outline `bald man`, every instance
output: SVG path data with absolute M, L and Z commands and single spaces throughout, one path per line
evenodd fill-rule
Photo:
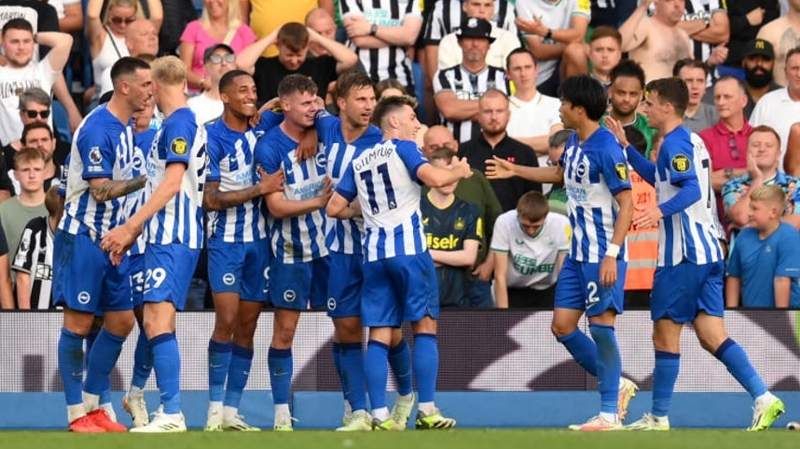
M 468 202 L 475 204 L 479 207 L 485 231 L 485 237 L 480 247 L 470 282 L 471 285 L 467 286 L 465 303 L 474 308 L 489 308 L 494 306 L 491 293 L 491 280 L 494 267 L 494 258 L 488 251 L 495 220 L 503 211 L 499 201 L 492 187 L 481 172 L 473 169 L 473 177 L 460 180 L 455 191 L 456 197 Z M 443 126 L 437 125 L 429 128 L 424 136 L 424 144 L 421 148 L 427 158 L 435 151 L 445 147 L 457 152 L 459 145 L 450 130 Z M 428 186 L 423 186 L 422 194 L 427 195 L 429 190 Z
M 125 43 L 131 56 L 148 55 L 157 56 L 159 48 L 159 43 L 158 32 L 152 22 L 148 19 L 140 18 L 129 24 L 125 31 Z M 113 91 L 113 86 L 111 82 L 111 66 L 102 73 L 101 78 L 98 84 L 100 89 L 100 95 Z

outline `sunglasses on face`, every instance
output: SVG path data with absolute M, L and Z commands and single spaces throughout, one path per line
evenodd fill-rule
M 218 64 L 222 63 L 223 60 L 229 63 L 234 63 L 235 61 L 236 56 L 233 54 L 220 55 L 216 54 L 209 57 L 209 61 L 214 64 Z
M 123 24 L 123 23 L 127 25 L 130 24 L 136 20 L 136 18 L 134 17 L 122 18 L 124 17 L 113 17 L 109 19 L 112 23 L 119 25 Z
M 27 110 L 25 111 L 24 111 L 28 118 L 33 119 L 37 118 L 37 116 L 41 117 L 43 119 L 48 119 L 50 115 L 50 110 L 37 111 L 35 110 Z

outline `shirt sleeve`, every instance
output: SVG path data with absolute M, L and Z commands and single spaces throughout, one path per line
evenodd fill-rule
M 508 215 L 514 211 L 511 211 L 502 215 L 496 220 L 490 245 L 491 251 L 499 253 L 510 253 L 510 236 L 509 221 L 510 215 Z
M 449 80 L 446 75 L 446 70 L 438 70 L 435 74 L 433 78 L 433 91 L 435 95 L 442 91 L 453 91 L 453 88 Z
M 721 192 L 724 210 L 727 214 L 727 210 L 734 205 L 737 201 L 736 195 L 740 192 L 743 181 L 741 177 L 737 177 L 729 180 L 724 184 Z
M 631 186 L 628 171 L 628 165 L 625 153 L 620 144 L 614 142 L 610 142 L 608 150 L 599 152 L 601 159 L 601 169 L 605 180 L 612 194 L 615 195 L 624 190 L 630 190 Z
M 269 174 L 273 174 L 281 169 L 281 157 L 278 149 L 273 142 L 269 142 L 268 136 L 264 136 L 257 144 L 255 150 L 255 160 L 257 164 L 261 166 L 264 171 Z
M 590 0 L 575 0 L 575 5 L 573 10 L 570 16 L 582 16 L 591 19 L 591 4 Z
M 558 238 L 557 242 L 558 248 L 558 253 L 568 253 L 570 249 L 570 243 L 572 231 L 571 226 L 569 220 L 565 217 L 552 213 L 554 218 L 558 218 L 559 223 L 562 227 L 563 233 L 558 233 Z
M 12 270 L 21 272 L 30 273 L 32 266 L 33 245 L 35 233 L 29 221 L 22 233 L 16 254 L 13 259 Z
M 180 37 L 180 41 L 189 43 L 194 45 L 196 42 L 196 35 L 198 31 L 199 25 L 199 20 L 196 20 L 189 23 L 185 28 L 183 32 Z
M 694 147 L 689 137 L 689 134 L 683 133 L 680 135 L 671 134 L 666 137 L 660 151 L 666 152 L 668 164 L 666 168 L 669 173 L 669 178 L 672 185 L 679 185 L 685 180 L 689 178 L 697 179 L 696 169 L 694 166 Z
M 351 163 L 347 168 L 341 178 L 335 190 L 339 194 L 349 202 L 354 200 L 357 194 L 357 189 L 355 183 L 354 169 Z
M 8 246 L 6 236 L 3 227 L 2 223 L 0 221 L 0 256 L 7 255 L 8 253 Z
M 358 0 L 339 0 L 340 15 L 343 19 L 349 16 L 363 16 L 363 10 Z
M 398 155 L 401 159 L 408 170 L 413 180 L 418 183 L 420 182 L 416 175 L 419 167 L 428 162 L 427 158 L 422 153 L 417 146 L 415 142 L 407 141 L 400 141 L 397 146 L 396 149 Z
M 224 156 L 224 150 L 219 139 L 210 135 L 208 135 L 207 150 L 208 154 L 206 180 L 208 182 L 219 182 L 221 179 L 220 162 Z
M 782 224 L 779 229 L 782 235 L 780 237 L 780 244 L 776 249 L 778 252 L 777 265 L 775 269 L 775 277 L 783 277 L 796 278 L 800 277 L 800 234 L 788 225 Z
M 114 146 L 110 140 L 108 134 L 104 132 L 81 132 L 78 138 L 77 148 L 82 161 L 83 168 L 82 179 L 103 178 L 113 179 L 113 165 L 116 159 L 116 155 L 114 150 Z
M 483 222 L 478 208 L 475 204 L 468 203 L 466 209 L 467 213 L 466 232 L 464 238 L 466 240 L 476 240 L 483 243 L 484 234 L 483 229 Z
M 171 163 L 182 163 L 188 167 L 192 155 L 191 152 L 197 132 L 197 125 L 195 120 L 187 121 L 172 122 L 169 126 L 162 128 L 162 135 L 159 141 L 166 145 L 165 152 L 167 165 Z
M 746 229 L 740 233 L 736 244 L 732 248 L 727 262 L 726 273 L 728 276 L 741 277 L 741 247 L 747 244 L 747 241 L 745 232 L 749 231 Z
M 282 113 L 277 113 L 270 110 L 262 112 L 258 125 L 254 128 L 258 132 L 266 132 L 277 126 L 282 122 L 284 117 Z

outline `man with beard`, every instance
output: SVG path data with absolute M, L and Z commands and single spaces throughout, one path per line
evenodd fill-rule
M 745 48 L 742 63 L 745 75 L 745 83 L 748 102 L 744 109 L 745 116 L 749 119 L 754 109 L 757 102 L 767 93 L 780 88 L 780 85 L 774 82 L 773 73 L 775 58 L 774 48 L 771 43 L 763 39 L 756 39 L 750 41 Z
M 800 45 L 800 0 L 788 0 L 788 8 L 784 8 L 785 14 L 778 18 L 762 26 L 755 38 L 770 42 L 775 50 L 776 65 L 776 69 L 774 73 L 776 83 L 782 86 L 786 86 L 788 81 L 784 73 L 784 63 L 790 50 Z
M 484 172 L 486 168 L 485 160 L 498 157 L 518 165 L 530 167 L 539 167 L 538 160 L 532 148 L 508 136 L 506 129 L 510 116 L 509 99 L 504 92 L 496 89 L 489 89 L 479 100 L 478 123 L 482 131 L 479 136 L 461 145 L 459 152 L 459 157 L 465 157 L 473 169 Z M 529 181 L 519 178 L 511 179 L 497 179 L 490 181 L 504 212 L 515 209 L 519 198 L 527 192 L 533 190 L 541 192 L 541 183 Z
M 648 158 L 652 145 L 652 138 L 656 130 L 650 127 L 645 116 L 636 111 L 643 98 L 645 79 L 645 74 L 639 63 L 631 60 L 623 60 L 610 71 L 610 84 L 608 91 L 610 109 L 603 116 L 610 116 L 624 127 L 632 126 L 643 134 L 647 143 L 647 154 Z M 602 126 L 606 120 L 600 120 Z

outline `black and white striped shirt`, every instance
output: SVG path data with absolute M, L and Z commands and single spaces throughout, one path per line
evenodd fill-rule
M 686 0 L 685 5 L 685 13 L 681 20 L 687 21 L 694 20 L 711 20 L 711 17 L 718 11 L 724 11 L 721 4 L 721 0 Z M 694 58 L 703 61 L 707 61 L 716 45 L 702 42 L 692 38 Z
M 48 309 L 52 307 L 52 297 L 53 233 L 48 223 L 48 217 L 37 217 L 29 222 L 23 231 L 17 251 L 11 268 L 15 271 L 30 274 L 30 284 L 31 288 L 30 295 L 31 309 Z
M 339 0 L 341 18 L 360 15 L 364 16 L 369 23 L 384 27 L 394 27 L 401 26 L 406 19 L 423 20 L 418 0 Z M 405 86 L 414 87 L 411 63 L 405 47 L 389 46 L 381 48 L 358 48 L 351 40 L 347 44 L 355 51 L 373 82 L 391 78 L 395 79 Z M 408 92 L 413 94 L 413 90 Z
M 470 72 L 461 64 L 453 67 L 438 71 L 435 75 L 433 81 L 434 96 L 444 91 L 452 91 L 459 100 L 477 100 L 489 89 L 495 88 L 509 94 L 509 85 L 502 68 L 487 66 L 481 71 L 474 74 Z M 452 131 L 455 139 L 463 143 L 479 136 L 481 132 L 480 124 L 472 121 L 452 122 L 441 116 L 442 123 Z
M 433 6 L 432 12 L 426 15 L 426 21 L 423 28 L 422 45 L 427 46 L 438 45 L 443 37 L 458 30 L 462 21 L 467 18 L 462 8 L 462 0 L 432 0 Z M 495 26 L 505 29 L 515 34 L 518 33 L 515 23 L 515 11 L 512 3 L 506 0 L 495 0 L 495 13 L 491 20 Z

